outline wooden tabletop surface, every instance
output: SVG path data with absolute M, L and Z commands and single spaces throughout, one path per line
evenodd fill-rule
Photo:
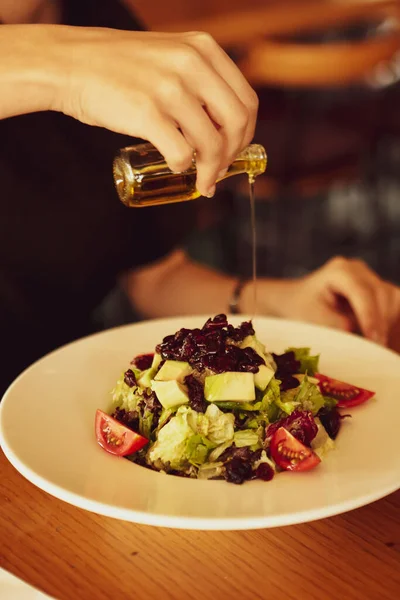
M 400 598 L 400 490 L 383 500 L 343 515 L 308 524 L 265 530 L 234 532 L 208 532 L 184 531 L 139 526 L 89 513 L 58 500 L 43 492 L 24 479 L 9 463 L 0 450 L 0 566 L 59 600 L 150 600 L 154 599 L 215 600 L 279 599 L 286 600 L 394 600 Z

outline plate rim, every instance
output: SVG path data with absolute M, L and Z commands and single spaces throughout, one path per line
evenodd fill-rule
M 362 497 L 317 509 L 310 509 L 286 515 L 258 517 L 219 518 L 213 519 L 198 517 L 173 517 L 162 514 L 153 514 L 143 511 L 113 507 L 91 499 L 84 500 L 79 494 L 65 490 L 60 486 L 48 481 L 28 468 L 18 459 L 10 448 L 1 446 L 5 456 L 18 473 L 30 483 L 51 496 L 70 505 L 99 515 L 140 525 L 153 526 L 171 529 L 202 531 L 237 531 L 263 529 L 294 525 L 299 525 L 335 516 L 352 511 L 384 498 L 400 489 L 400 483 Z
M 8 398 L 12 390 L 25 375 L 43 361 L 67 348 L 107 334 L 150 324 L 156 326 L 184 320 L 205 320 L 210 317 L 202 314 L 148 319 L 117 326 L 76 339 L 53 350 L 37 360 L 21 372 L 6 390 L 0 403 L 0 446 L 5 456 L 15 470 L 30 483 L 49 495 L 78 508 L 100 515 L 142 525 L 188 530 L 219 531 L 252 530 L 300 524 L 331 517 L 357 509 L 384 498 L 400 489 L 400 482 L 390 484 L 373 492 L 334 504 L 273 516 L 215 518 L 203 517 L 174 516 L 160 513 L 152 513 L 108 505 L 100 501 L 86 498 L 50 481 L 27 466 L 18 457 L 7 443 L 7 437 L 2 425 L 2 414 L 8 402 Z M 352 333 L 300 320 L 285 319 L 280 317 L 258 316 L 252 319 L 249 315 L 227 315 L 228 320 L 232 318 L 236 321 L 249 320 L 279 323 L 283 326 L 305 326 L 316 331 L 335 332 L 347 337 L 361 339 L 363 343 L 377 347 L 395 358 L 400 359 L 399 353 Z

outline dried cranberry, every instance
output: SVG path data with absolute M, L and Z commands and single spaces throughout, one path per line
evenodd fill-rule
M 189 404 L 192 409 L 198 412 L 204 413 L 207 408 L 207 403 L 204 397 L 203 386 L 193 375 L 188 375 L 185 379 L 185 383 L 188 388 L 189 400 Z
M 274 471 L 272 467 L 267 463 L 261 463 L 257 468 L 255 474 L 256 478 L 261 479 L 264 481 L 269 481 L 273 479 L 274 475 Z
M 281 355 L 273 354 L 273 357 L 277 366 L 277 371 L 276 375 L 279 379 L 298 373 L 300 368 L 300 361 L 296 361 L 295 354 L 292 350 Z
M 187 361 L 194 368 L 201 372 L 206 368 L 218 373 L 229 371 L 239 371 L 256 373 L 260 364 L 265 361 L 251 348 L 241 349 L 231 343 L 241 341 L 245 337 L 254 333 L 251 322 L 246 322 L 235 328 L 227 323 L 226 315 L 221 314 L 208 320 L 201 329 L 196 328 L 192 330 L 182 328 L 174 335 L 166 336 L 161 344 L 157 345 L 157 350 L 161 355 L 163 359 L 182 360 Z
M 237 328 L 233 328 L 229 332 L 229 337 L 233 340 L 238 342 L 242 341 L 247 337 L 255 334 L 255 331 L 253 327 L 251 322 L 242 322 Z
M 277 366 L 275 377 L 281 381 L 281 390 L 285 391 L 299 386 L 299 380 L 292 376 L 300 371 L 300 361 L 296 360 L 294 351 L 290 351 L 280 355 L 274 354 L 272 355 Z
M 226 464 L 225 471 L 225 479 L 229 482 L 237 484 L 241 484 L 252 477 L 252 471 L 250 463 L 236 457 Z
M 129 369 L 125 372 L 124 376 L 124 380 L 125 384 L 129 386 L 131 388 L 137 385 L 137 383 L 135 375 L 131 369 Z
M 204 326 L 203 325 L 203 330 L 206 331 L 212 329 L 221 329 L 228 326 L 227 318 L 225 314 L 219 314 L 212 319 L 208 319 Z
M 136 368 L 143 371 L 151 367 L 154 356 L 154 354 L 150 353 L 148 354 L 143 354 L 135 357 L 131 362 Z
M 299 386 L 299 380 L 296 378 L 290 375 L 291 376 L 282 376 L 281 374 L 280 378 L 278 375 L 277 377 L 281 382 L 280 387 L 281 391 L 286 391 L 290 389 L 293 389 Z

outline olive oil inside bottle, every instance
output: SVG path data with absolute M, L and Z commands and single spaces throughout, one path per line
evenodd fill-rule
M 186 171 L 182 173 L 172 173 L 163 156 L 150 144 L 142 144 L 135 146 L 123 148 L 114 160 L 113 171 L 115 186 L 121 201 L 128 207 L 143 207 L 190 200 L 197 198 L 201 195 L 196 188 L 196 178 L 197 174 L 195 158 L 193 158 L 192 166 Z M 247 147 L 235 160 L 230 166 L 226 174 L 219 181 L 237 174 L 246 174 L 253 179 L 265 171 L 267 162 L 266 152 L 262 146 L 254 144 Z

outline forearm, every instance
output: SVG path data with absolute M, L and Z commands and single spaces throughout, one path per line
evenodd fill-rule
M 168 257 L 157 263 L 145 268 L 133 271 L 123 277 L 122 282 L 130 300 L 134 307 L 143 317 L 152 318 L 189 314 L 217 314 L 228 310 L 229 302 L 235 283 L 233 278 L 221 274 L 200 264 L 194 263 L 188 259 L 184 252 L 176 251 Z
M 191 261 L 183 251 L 176 251 L 165 259 L 154 265 L 139 270 L 133 271 L 123 277 L 123 286 L 136 310 L 144 317 L 151 318 L 189 314 L 207 314 L 211 315 L 229 311 L 229 305 L 237 279 L 223 274 L 203 265 Z M 258 283 L 258 310 L 260 314 L 278 315 L 282 296 L 285 291 L 286 282 L 274 280 L 261 279 Z M 243 314 L 253 314 L 253 290 L 252 281 L 244 286 L 240 297 L 239 308 Z
M 23 114 L 51 109 L 66 74 L 63 70 L 63 64 L 58 55 L 59 51 L 54 34 L 55 29 L 59 29 L 59 26 L 45 25 L 1 25 L 0 30 L 0 83 L 1 87 L 0 108 L 0 119 Z

